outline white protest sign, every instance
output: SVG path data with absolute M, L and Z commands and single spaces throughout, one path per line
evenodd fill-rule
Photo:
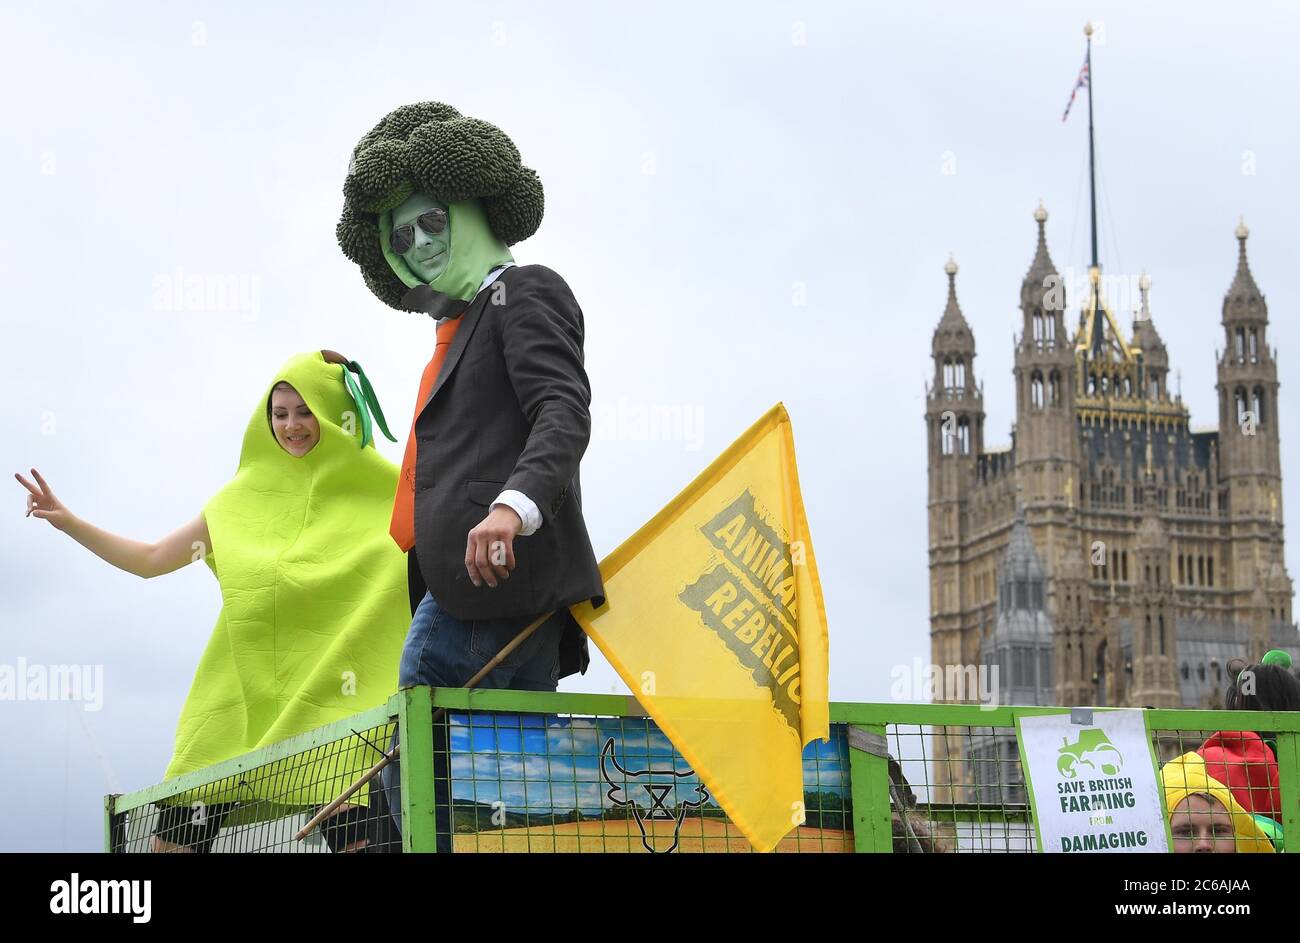
M 1018 742 L 1041 851 L 1061 853 L 1084 852 L 1168 852 L 1169 844 L 1152 745 L 1142 709 L 1103 710 L 1090 708 L 1036 716 L 1017 716 Z

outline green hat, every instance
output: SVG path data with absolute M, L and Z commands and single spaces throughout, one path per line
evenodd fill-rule
M 453 241 L 456 237 L 457 212 L 464 219 L 472 215 L 471 206 L 481 207 L 481 218 L 492 238 L 507 247 L 532 235 L 539 227 L 544 211 L 544 191 L 536 173 L 521 163 L 519 152 L 508 136 L 491 123 L 461 116 L 454 107 L 438 102 L 423 102 L 399 107 L 383 118 L 354 148 L 344 187 L 344 208 L 335 232 L 343 253 L 359 266 L 367 286 L 382 302 L 400 310 L 427 310 L 417 302 L 419 295 L 386 256 L 382 230 L 391 211 L 414 193 L 423 193 L 451 206 Z

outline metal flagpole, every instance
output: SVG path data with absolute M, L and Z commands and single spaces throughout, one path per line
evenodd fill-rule
M 1095 158 L 1093 107 L 1093 73 L 1091 63 L 1091 39 L 1093 28 L 1091 23 L 1087 23 L 1084 30 L 1087 41 L 1086 61 L 1089 121 L 1088 132 L 1089 156 L 1091 262 L 1089 274 L 1091 289 L 1091 320 L 1092 334 L 1089 345 L 1090 356 L 1094 359 L 1100 357 L 1104 343 L 1104 320 L 1102 316 L 1099 260 L 1098 255 Z
M 1091 64 L 1091 38 L 1093 30 L 1091 22 L 1084 26 L 1087 39 L 1087 48 L 1086 61 L 1088 74 L 1089 122 L 1088 130 L 1089 142 L 1089 164 L 1091 215 L 1091 267 L 1099 268 L 1097 237 L 1097 219 L 1094 150 L 1093 98 L 1092 94 L 1093 82 L 1093 72 Z

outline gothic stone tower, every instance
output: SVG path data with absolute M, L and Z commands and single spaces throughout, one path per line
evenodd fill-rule
M 1129 700 L 1138 705 L 1167 708 L 1179 707 L 1179 694 L 1176 687 L 1173 632 L 1175 623 L 1171 598 L 1169 565 L 1170 557 L 1168 533 L 1159 513 L 1150 446 L 1148 442 L 1146 471 L 1144 475 L 1141 519 L 1137 533 L 1132 615 L 1132 684 Z
M 1276 353 L 1267 344 L 1268 310 L 1248 265 L 1246 247 L 1249 231 L 1242 222 L 1235 231 L 1239 244 L 1238 266 L 1221 311 L 1226 343 L 1218 362 L 1220 453 L 1219 471 L 1225 486 L 1225 514 L 1229 536 L 1224 563 L 1233 588 L 1232 605 L 1246 615 L 1250 630 L 1250 656 L 1257 659 L 1272 645 L 1270 625 L 1290 620 L 1291 585 L 1282 560 L 1282 505 Z
M 982 388 L 974 377 L 975 336 L 956 301 L 956 264 L 948 263 L 948 301 L 932 341 L 933 379 L 926 389 L 932 661 L 938 667 L 977 665 L 996 628 L 1000 572 L 1021 504 L 1025 528 L 1042 563 L 1052 636 L 1054 697 L 1063 705 L 1221 705 L 1230 657 L 1258 657 L 1268 648 L 1287 648 L 1300 660 L 1300 636 L 1291 620 L 1292 585 L 1284 560 L 1276 353 L 1267 346 L 1267 308 L 1247 264 L 1245 227 L 1238 227 L 1238 268 L 1222 307 L 1226 342 L 1218 367 L 1220 416 L 1217 430 L 1192 430 L 1188 410 L 1169 383 L 1170 357 L 1151 315 L 1149 278 L 1139 280 L 1141 300 L 1128 340 L 1106 302 L 1099 270 L 1092 270 L 1075 332 L 1066 330 L 1064 286 L 1048 252 L 1045 209 L 1036 210 L 1037 245 L 1020 288 L 1021 329 L 1014 348 L 1015 419 L 1009 447 L 985 447 Z M 935 731 L 935 767 L 955 798 L 970 798 L 974 775 L 957 731 Z M 944 691 L 944 700 L 973 700 L 973 692 Z
M 950 259 L 945 268 L 948 281 L 947 305 L 932 338 L 933 379 L 926 388 L 926 414 L 929 467 L 928 513 L 930 540 L 931 658 L 934 665 L 978 663 L 979 634 L 969 630 L 969 590 L 962 566 L 963 511 L 976 478 L 974 471 L 976 457 L 983 452 L 983 398 L 974 378 L 975 339 L 959 307 L 955 285 L 958 266 Z M 941 756 L 960 749 L 960 744 L 936 736 L 936 750 Z M 944 699 L 958 699 L 963 692 L 944 691 Z
M 967 638 L 961 549 L 961 512 L 973 486 L 975 458 L 983 451 L 983 395 L 974 378 L 975 340 L 958 304 L 955 286 L 957 266 L 951 259 L 944 268 L 948 278 L 948 302 L 932 338 L 933 382 L 927 385 L 927 436 L 929 455 L 929 525 L 931 537 L 931 565 L 932 656 L 936 664 L 969 662 L 978 650 L 977 640 Z

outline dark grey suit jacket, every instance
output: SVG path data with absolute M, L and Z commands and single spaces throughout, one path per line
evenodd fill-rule
M 561 676 L 585 670 L 588 659 L 586 638 L 566 608 L 585 599 L 603 605 L 604 589 L 581 509 L 578 465 L 590 439 L 590 388 L 583 362 L 584 318 L 576 300 L 561 276 L 541 265 L 506 268 L 466 309 L 431 394 L 416 420 L 417 452 L 414 511 L 415 545 L 409 570 L 413 606 L 428 588 L 441 607 L 462 620 L 519 616 L 522 622 L 554 609 L 565 630 L 561 650 Z M 495 588 L 471 584 L 464 563 L 467 533 L 485 517 L 493 500 L 505 489 L 519 490 L 537 505 L 544 523 L 534 534 L 514 539 L 516 569 Z

